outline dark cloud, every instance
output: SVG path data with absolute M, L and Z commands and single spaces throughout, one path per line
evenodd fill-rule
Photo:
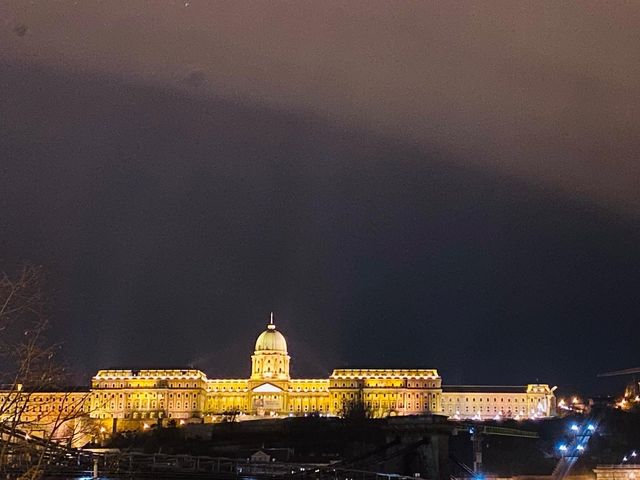
M 15 34 L 20 37 L 23 37 L 28 31 L 28 29 L 26 25 L 22 24 L 18 25 L 14 28 L 14 30 Z
M 196 81 L 200 93 L 290 110 L 311 112 L 348 128 L 365 128 L 430 148 L 434 145 L 452 152 L 460 164 L 494 168 L 532 183 L 556 186 L 577 198 L 582 196 L 638 215 L 640 204 L 636 178 L 640 178 L 637 111 L 640 104 L 640 64 L 638 60 L 640 7 L 633 3 L 521 3 L 502 1 L 480 3 L 420 2 L 387 3 L 366 1 L 301 3 L 205 2 L 131 2 L 115 5 L 111 2 L 24 2 L 15 0 L 1 3 L 0 17 L 6 20 L 0 32 L 1 58 L 56 66 L 70 71 L 87 70 L 153 85 L 177 85 L 191 89 Z M 14 25 L 29 24 L 29 36 L 15 36 Z M 198 72 L 182 81 L 195 64 Z
M 246 375 L 252 342 L 271 309 L 289 337 L 296 374 L 323 375 L 335 365 L 420 365 L 438 367 L 448 381 L 511 383 L 536 379 L 597 390 L 596 372 L 634 366 L 638 355 L 630 339 L 638 336 L 640 172 L 637 113 L 640 102 L 639 8 L 636 4 L 357 2 L 280 3 L 208 2 L 5 2 L 0 3 L 0 260 L 9 264 L 25 258 L 48 267 L 57 295 L 57 331 L 82 378 L 107 365 L 195 364 L 213 375 Z
M 199 88 L 204 86 L 207 81 L 207 77 L 205 72 L 201 70 L 194 70 L 189 72 L 183 80 L 182 84 L 192 88 Z
M 517 383 L 537 380 L 598 390 L 595 373 L 633 364 L 637 351 L 628 339 L 638 335 L 639 229 L 635 219 L 567 195 L 560 190 L 512 178 L 492 169 L 464 166 L 453 151 L 412 145 L 360 129 L 343 129 L 312 115 L 252 106 L 242 102 L 203 99 L 161 88 L 122 83 L 108 77 L 4 64 L 0 76 L 5 95 L 1 120 L 0 239 L 3 262 L 26 258 L 47 265 L 56 291 L 56 332 L 83 379 L 103 366 L 149 366 L 194 364 L 214 376 L 246 376 L 254 340 L 271 309 L 289 340 L 296 375 L 325 375 L 331 368 L 342 365 L 438 367 L 449 382 Z

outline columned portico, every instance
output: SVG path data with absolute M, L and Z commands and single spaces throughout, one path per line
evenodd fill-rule
M 257 415 L 276 415 L 281 413 L 285 410 L 287 390 L 284 390 L 278 386 L 271 383 L 264 383 L 252 389 L 250 402 L 251 408 Z

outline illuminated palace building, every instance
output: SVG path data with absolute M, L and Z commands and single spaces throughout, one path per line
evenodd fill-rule
M 290 359 L 285 338 L 276 328 L 272 320 L 257 338 L 251 361 L 251 376 L 247 379 L 209 379 L 203 372 L 194 369 L 150 370 L 101 370 L 93 377 L 87 410 L 90 416 L 110 424 L 109 428 L 128 429 L 156 423 L 161 419 L 182 423 L 218 421 L 233 414 L 236 418 L 277 417 L 308 415 L 341 415 L 347 405 L 362 401 L 374 417 L 436 413 L 455 418 L 474 418 L 478 419 L 547 417 L 555 414 L 555 395 L 547 384 L 534 384 L 518 387 L 490 387 L 444 386 L 436 369 L 335 369 L 328 379 L 291 379 L 290 374 Z

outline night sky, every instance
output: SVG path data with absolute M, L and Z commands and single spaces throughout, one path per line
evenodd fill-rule
M 293 376 L 325 376 L 335 367 L 437 367 L 446 383 L 521 384 L 538 381 L 594 393 L 610 387 L 596 373 L 640 365 L 640 8 L 637 4 L 571 3 L 327 2 L 47 2 L 5 1 L 0 4 L 0 268 L 26 261 L 42 264 L 49 273 L 55 340 L 64 340 L 64 353 L 82 383 L 99 368 L 195 366 L 213 377 L 248 376 L 253 343 L 273 312 L 289 343 Z

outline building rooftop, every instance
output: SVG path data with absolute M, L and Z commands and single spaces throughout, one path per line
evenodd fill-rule
M 498 392 L 503 393 L 526 393 L 527 389 L 527 385 L 513 386 L 491 385 L 443 385 L 442 388 L 443 392 L 448 393 L 494 393 Z

